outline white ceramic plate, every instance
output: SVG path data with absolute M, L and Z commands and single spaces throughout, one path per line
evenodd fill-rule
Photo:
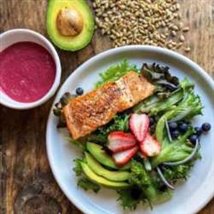
M 74 73 L 72 73 L 62 86 L 57 95 L 54 102 L 55 104 L 66 91 L 74 92 L 75 88 L 79 86 L 83 87 L 85 92 L 89 91 L 93 88 L 94 84 L 99 78 L 99 73 L 105 71 L 108 66 L 119 62 L 125 58 L 130 62 L 136 64 L 140 67 L 143 62 L 152 63 L 154 62 L 169 66 L 172 73 L 181 78 L 186 76 L 195 82 L 195 90 L 201 97 L 204 107 L 203 111 L 204 115 L 195 119 L 195 124 L 198 125 L 206 121 L 210 122 L 212 126 L 212 131 L 208 134 L 202 137 L 201 146 L 201 150 L 202 160 L 197 161 L 187 182 L 179 186 L 174 192 L 174 197 L 168 202 L 155 206 L 153 210 L 145 209 L 140 206 L 132 213 L 157 214 L 186 214 L 195 213 L 205 206 L 214 195 L 214 104 L 214 82 L 203 69 L 187 58 L 174 52 L 160 48 L 148 46 L 128 46 L 106 51 L 92 58 L 79 67 Z M 89 191 L 87 192 L 77 187 L 77 179 L 72 169 L 74 165 L 73 160 L 81 154 L 75 146 L 70 144 L 66 138 L 68 134 L 66 130 L 58 130 L 56 127 L 57 123 L 57 119 L 53 114 L 51 109 L 47 125 L 46 139 L 47 143 L 47 149 L 50 165 L 57 182 L 70 201 L 85 213 L 98 214 L 108 214 L 131 213 L 129 212 L 124 212 L 117 201 L 117 194 L 112 190 L 102 188 L 102 190 L 97 194 Z

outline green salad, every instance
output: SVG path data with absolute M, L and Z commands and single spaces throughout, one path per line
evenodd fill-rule
M 134 71 L 142 75 L 155 86 L 155 92 L 149 97 L 139 103 L 130 109 L 118 114 L 107 124 L 99 128 L 92 133 L 78 140 L 69 140 L 80 148 L 82 156 L 75 160 L 75 167 L 73 169 L 78 177 L 78 181 L 77 185 L 87 191 L 93 191 L 98 194 L 100 187 L 109 188 L 118 193 L 118 201 L 124 209 L 134 210 L 140 204 L 151 207 L 155 204 L 164 202 L 168 200 L 173 196 L 173 192 L 177 185 L 187 179 L 197 159 L 200 159 L 200 138 L 211 129 L 210 123 L 204 123 L 199 127 L 195 127 L 191 119 L 202 114 L 203 107 L 199 96 L 194 91 L 194 84 L 187 78 L 179 80 L 177 77 L 172 75 L 169 68 L 155 63 L 151 64 L 144 63 L 140 69 L 126 60 L 124 60 L 118 64 L 113 65 L 100 74 L 100 80 L 95 84 L 95 88 L 99 87 L 108 82 L 116 81 L 130 71 Z M 73 96 L 67 92 L 56 105 L 54 111 L 55 115 L 60 118 L 59 127 L 65 126 L 65 122 L 62 114 L 62 109 Z M 85 93 L 79 87 L 75 96 Z

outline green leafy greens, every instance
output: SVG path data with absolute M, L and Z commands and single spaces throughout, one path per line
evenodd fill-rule
M 139 162 L 135 160 L 132 160 L 131 165 L 131 173 L 129 181 L 132 185 L 136 186 L 141 189 L 142 189 L 142 191 L 148 200 L 151 202 L 155 199 L 157 195 L 157 191 L 154 185 L 152 177 L 149 174 L 145 169 L 143 165 Z
M 126 60 L 124 60 L 119 63 L 111 66 L 104 72 L 100 73 L 101 80 L 99 81 L 95 84 L 96 88 L 108 82 L 116 81 L 117 80 L 121 77 L 123 76 L 130 71 L 132 71 L 139 72 L 139 71 L 136 66 L 136 65 L 131 64 Z
M 167 162 L 179 161 L 184 159 L 190 155 L 193 149 L 193 147 L 189 144 L 187 144 L 187 140 L 190 135 L 194 132 L 193 129 L 190 128 L 185 134 L 177 139 L 170 143 L 167 139 L 165 139 L 163 145 L 162 143 L 162 148 L 160 154 L 152 159 L 152 163 L 153 167 L 155 167 L 162 163 Z
M 133 160 L 132 159 L 131 166 L 131 172 L 129 180 L 130 185 L 132 186 L 128 189 L 124 190 L 119 190 L 118 192 L 119 196 L 118 200 L 119 200 L 121 205 L 124 209 L 128 209 L 133 210 L 136 208 L 139 203 L 141 203 L 144 205 L 148 205 L 152 208 L 152 204 L 159 203 L 169 200 L 172 196 L 171 192 L 166 189 L 163 193 L 159 188 L 163 186 L 161 180 L 159 179 L 154 179 L 158 177 L 155 173 L 156 173 L 153 169 L 150 173 L 145 169 L 143 164 L 141 161 Z
M 192 169 L 193 163 L 191 162 L 187 163 L 189 164 L 184 164 L 176 166 L 170 167 L 163 167 L 163 173 L 166 179 L 171 181 L 172 182 L 177 182 L 179 180 L 186 180 L 189 174 L 191 167 Z
M 97 130 L 87 137 L 88 141 L 95 142 L 104 145 L 107 143 L 107 138 L 109 133 L 113 131 L 124 131 L 124 132 L 128 131 L 128 123 L 129 115 L 126 113 L 122 113 L 124 114 L 119 114 L 114 117 L 111 122 L 110 122 L 106 125 L 97 129 Z
M 142 192 L 139 188 L 133 188 L 132 186 L 132 188 L 124 190 L 118 190 L 117 192 L 119 196 L 118 200 L 120 204 L 123 208 L 124 209 L 131 210 L 135 210 L 137 206 L 140 202 L 145 202 L 145 197 Z

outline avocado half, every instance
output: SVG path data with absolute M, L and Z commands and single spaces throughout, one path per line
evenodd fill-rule
M 89 6 L 85 0 L 49 0 L 48 4 L 47 15 L 47 31 L 50 38 L 55 45 L 61 49 L 69 51 L 75 51 L 83 48 L 89 44 L 92 38 L 94 31 L 94 18 L 91 10 Z

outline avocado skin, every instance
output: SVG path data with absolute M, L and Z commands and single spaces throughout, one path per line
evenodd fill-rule
M 126 170 L 130 168 L 130 165 L 128 164 L 121 168 L 117 167 L 112 158 L 112 157 L 107 154 L 103 148 L 103 147 L 95 143 L 89 142 L 87 142 L 86 147 L 90 154 L 101 164 L 111 169 L 117 169 Z
M 81 162 L 81 166 L 83 171 L 87 178 L 91 180 L 91 181 L 101 185 L 109 188 L 120 189 L 124 189 L 129 187 L 129 184 L 125 182 L 117 182 L 108 180 L 100 176 L 99 176 L 93 172 L 93 170 L 89 167 L 87 163 L 83 162 Z
M 58 47 L 63 50 L 70 51 L 76 51 L 81 49 L 85 47 L 91 42 L 94 32 L 95 25 L 94 18 L 93 14 L 86 0 L 49 0 L 48 3 L 46 18 L 46 24 L 47 32 L 52 42 Z M 57 15 L 60 10 L 61 9 L 67 7 L 65 8 L 73 7 L 78 9 L 83 17 L 84 21 L 84 27 L 83 32 L 80 33 L 80 35 L 73 37 L 64 36 L 59 33 L 57 28 L 56 21 Z
M 114 181 L 124 181 L 128 180 L 129 176 L 130 173 L 125 171 L 111 171 L 106 169 L 97 162 L 89 153 L 85 152 L 85 159 L 88 165 L 92 170 L 92 171 L 98 175 L 103 177 L 109 180 Z

